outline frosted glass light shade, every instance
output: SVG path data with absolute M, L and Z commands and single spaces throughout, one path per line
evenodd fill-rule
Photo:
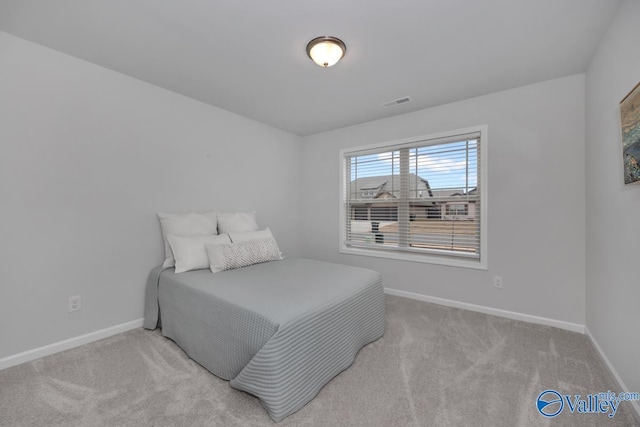
M 339 39 L 334 37 L 323 36 L 314 39 L 307 44 L 307 53 L 312 60 L 317 64 L 323 67 L 329 67 L 337 63 L 344 55 L 346 51 L 346 45 Z

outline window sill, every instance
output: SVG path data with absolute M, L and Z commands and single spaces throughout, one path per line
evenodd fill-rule
M 353 255 L 374 257 L 405 261 L 425 263 L 480 270 L 488 270 L 486 259 L 482 260 L 468 259 L 433 255 L 402 252 L 384 251 L 374 250 L 359 248 L 349 247 L 342 245 L 340 249 L 340 253 Z

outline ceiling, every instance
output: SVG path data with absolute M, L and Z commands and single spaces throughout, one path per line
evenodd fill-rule
M 329 0 L 314 2 L 298 0 L 92 0 L 1 0 L 0 5 L 0 30 L 298 135 L 308 135 L 563 76 L 583 72 L 620 2 L 611 0 Z M 323 70 L 308 58 L 305 51 L 307 42 L 320 35 L 338 36 L 347 44 L 347 54 L 337 65 Z M 384 108 L 381 103 L 409 95 L 411 102 Z

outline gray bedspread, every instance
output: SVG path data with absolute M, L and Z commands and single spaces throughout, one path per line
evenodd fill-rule
M 163 334 L 172 339 L 193 359 L 218 376 L 229 380 L 232 387 L 256 395 L 274 421 L 280 421 L 309 402 L 330 379 L 351 365 L 359 348 L 383 336 L 385 326 L 383 289 L 379 273 L 366 269 L 303 259 L 286 259 L 213 274 L 207 269 L 178 274 L 172 269 L 155 268 L 150 274 L 146 290 L 145 329 L 155 329 L 161 320 Z

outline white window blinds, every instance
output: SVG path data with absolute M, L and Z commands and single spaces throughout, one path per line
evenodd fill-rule
M 482 248 L 481 223 L 481 144 L 482 135 L 480 131 L 430 139 L 425 139 L 343 152 L 344 170 L 343 188 L 344 212 L 343 247 L 385 252 L 422 254 L 480 260 Z

